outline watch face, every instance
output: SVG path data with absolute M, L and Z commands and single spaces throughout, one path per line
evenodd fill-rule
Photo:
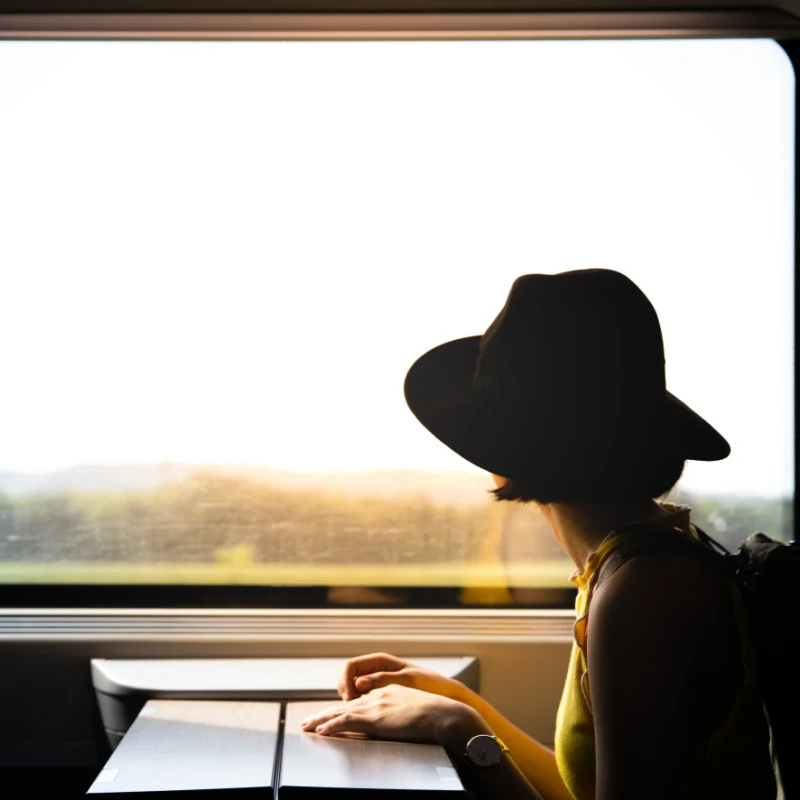
M 472 738 L 467 745 L 467 755 L 471 762 L 479 766 L 485 767 L 494 766 L 500 762 L 502 755 L 502 749 L 494 737 L 487 735 L 480 735 Z

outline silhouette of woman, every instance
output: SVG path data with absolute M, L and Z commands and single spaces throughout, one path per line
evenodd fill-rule
M 678 481 L 687 459 L 710 461 L 726 458 L 731 448 L 716 430 L 666 390 L 662 336 L 656 312 L 641 290 L 625 276 L 610 270 L 587 270 L 548 275 L 524 275 L 514 282 L 505 306 L 484 334 L 442 344 L 423 355 L 410 369 L 405 382 L 406 402 L 422 424 L 448 447 L 494 475 L 498 500 L 537 502 L 556 539 L 577 567 L 571 578 L 578 590 L 575 640 L 557 719 L 554 752 L 530 738 L 483 699 L 460 684 L 381 652 L 348 661 L 338 686 L 343 702 L 306 721 L 305 729 L 322 735 L 357 730 L 378 737 L 438 742 L 446 747 L 480 797 L 558 800 L 654 800 L 679 798 L 774 799 L 776 786 L 769 755 L 769 736 L 757 681 L 752 678 L 753 651 L 737 588 L 703 561 L 681 552 L 647 552 L 626 562 L 594 591 L 599 572 L 627 538 L 642 534 L 624 527 L 643 520 L 680 536 L 697 538 L 688 507 L 658 502 Z

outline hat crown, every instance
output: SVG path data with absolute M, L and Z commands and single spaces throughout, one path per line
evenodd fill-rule
M 524 403 L 532 415 L 560 408 L 561 418 L 572 418 L 580 429 L 625 420 L 626 427 L 639 428 L 662 411 L 666 394 L 663 341 L 656 310 L 637 286 L 625 276 L 612 270 L 597 269 L 567 272 L 554 275 L 534 274 L 521 276 L 513 284 L 505 305 L 481 338 L 473 387 L 479 391 L 491 386 L 511 403 Z

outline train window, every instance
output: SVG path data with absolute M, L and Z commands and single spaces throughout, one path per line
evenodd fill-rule
M 323 588 L 322 602 L 407 602 L 406 589 L 429 588 L 445 603 L 530 603 L 541 589 L 564 590 L 571 570 L 534 508 L 491 501 L 491 480 L 434 440 L 406 410 L 402 389 L 405 372 L 418 355 L 440 342 L 485 330 L 518 274 L 597 266 L 618 269 L 636 280 L 658 308 L 665 338 L 668 386 L 729 438 L 734 452 L 725 463 L 690 464 L 670 499 L 691 504 L 708 531 L 732 545 L 757 528 L 789 539 L 793 488 L 793 220 L 794 74 L 782 49 L 771 40 L 680 41 L 290 42 L 0 42 L 0 105 L 0 262 L 3 266 L 0 419 L 0 582 L 9 585 L 119 585 L 231 587 Z

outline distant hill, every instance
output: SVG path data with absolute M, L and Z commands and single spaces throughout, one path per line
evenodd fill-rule
M 200 465 L 166 462 L 162 463 L 119 465 L 82 465 L 44 473 L 0 472 L 0 491 L 9 495 L 20 495 L 36 493 L 131 491 L 147 490 L 182 481 L 194 475 L 213 473 L 246 478 L 276 487 L 293 490 L 307 489 L 358 496 L 398 497 L 403 496 L 423 496 L 436 503 L 471 505 L 486 503 L 488 491 L 493 487 L 490 476 L 456 471 L 432 471 L 405 469 L 333 473 L 296 472 L 255 465 Z
M 199 470 L 197 466 L 175 463 L 112 465 L 82 465 L 48 472 L 32 473 L 0 472 L 0 491 L 14 495 L 37 493 L 55 493 L 67 491 L 126 491 L 148 489 L 169 483 L 179 482 Z

